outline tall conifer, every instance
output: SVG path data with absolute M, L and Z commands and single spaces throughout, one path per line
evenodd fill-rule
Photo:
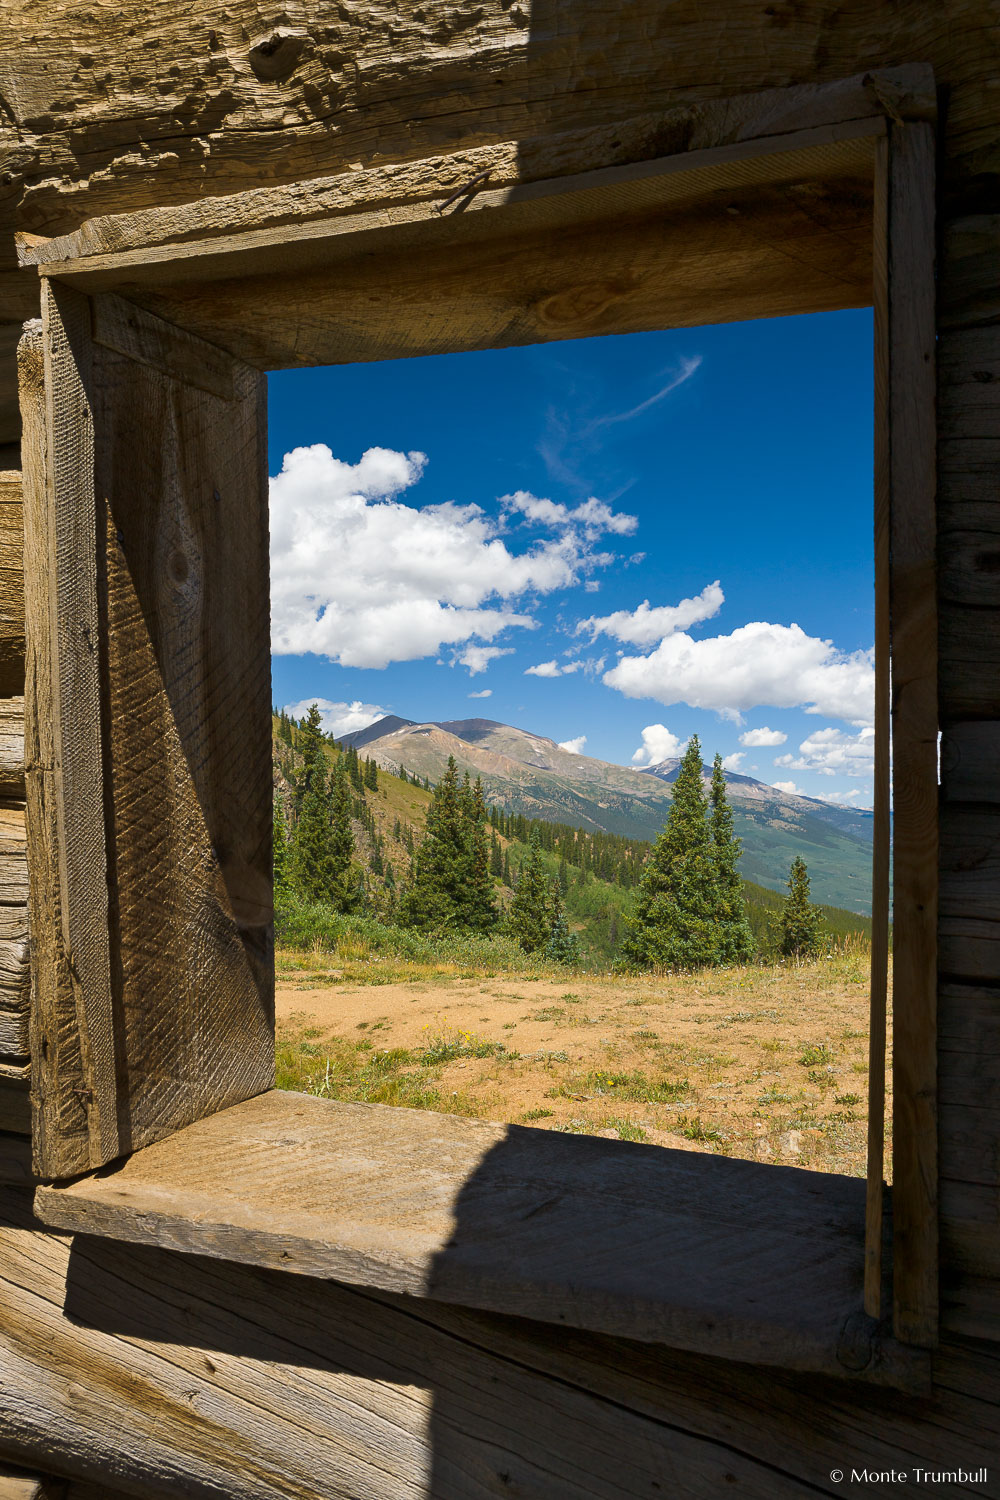
M 547 945 L 551 932 L 548 895 L 537 829 L 532 829 L 527 858 L 522 862 L 510 909 L 510 922 L 514 935 L 527 953 L 542 951 Z
M 747 962 L 754 953 L 754 941 L 747 914 L 742 881 L 736 868 L 742 852 L 742 842 L 734 835 L 733 814 L 728 802 L 721 754 L 715 753 L 710 795 L 711 811 L 711 829 L 717 888 L 717 920 L 719 928 L 719 963 L 730 964 Z
M 621 951 L 624 962 L 640 967 L 659 967 L 667 969 L 692 969 L 723 962 L 717 918 L 718 888 L 712 838 L 707 816 L 708 802 L 703 788 L 701 747 L 697 735 L 691 738 L 681 764 L 666 825 L 658 837 L 639 886 L 635 908 Z
M 801 958 L 815 953 L 821 945 L 823 920 L 821 912 L 809 902 L 810 884 L 806 865 L 800 856 L 796 856 L 790 868 L 788 891 L 780 916 L 780 950 L 783 956 Z

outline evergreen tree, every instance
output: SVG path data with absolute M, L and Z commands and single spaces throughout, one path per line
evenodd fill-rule
M 303 765 L 295 780 L 295 811 L 299 814 L 307 794 L 318 791 L 325 792 L 327 766 L 319 708 L 314 702 L 301 722 L 298 745 L 303 757 Z
M 509 855 L 509 849 L 505 848 L 503 854 L 502 877 L 502 882 L 506 887 L 511 887 L 511 871 Z
M 288 837 L 283 807 L 279 798 L 275 796 L 273 807 L 273 887 L 275 895 L 288 889 Z
M 334 853 L 329 801 L 324 778 L 322 782 L 313 784 L 305 791 L 299 812 L 288 863 L 289 883 L 305 899 L 312 902 L 336 902 L 336 893 L 338 863 Z
M 693 736 L 686 750 L 674 788 L 667 823 L 658 838 L 639 886 L 634 911 L 620 952 L 629 965 L 673 969 L 693 969 L 724 962 L 717 916 L 719 898 L 713 840 L 707 816 L 708 802 L 703 789 L 701 747 L 697 736 Z
M 462 926 L 465 903 L 465 885 L 468 875 L 468 853 L 467 818 L 463 816 L 462 794 L 454 758 L 449 756 L 446 772 L 435 788 L 427 814 L 426 830 L 415 856 L 413 882 L 402 904 L 402 917 L 408 924 L 427 930 L 443 930 Z
M 490 853 L 490 874 L 495 880 L 503 877 L 503 860 L 501 846 L 495 832 L 491 834 Z
M 797 855 L 791 864 L 788 891 L 780 916 L 780 951 L 783 956 L 799 958 L 816 953 L 821 945 L 823 920 L 821 912 L 809 902 L 810 883 L 805 862 Z
M 368 790 L 378 791 L 378 779 L 376 761 L 372 758 L 368 758 L 365 763 L 364 784 Z
M 568 892 L 569 886 L 569 875 L 568 864 L 566 859 L 563 855 L 560 859 L 558 870 L 558 879 L 560 892 L 563 897 Z
M 363 882 L 362 873 L 353 865 L 354 843 L 351 822 L 351 798 L 348 774 L 344 755 L 339 755 L 330 779 L 329 800 L 331 825 L 330 852 L 332 870 L 328 900 L 340 910 L 351 910 L 359 900 L 359 876 Z
M 488 932 L 496 925 L 497 913 L 490 867 L 490 852 L 486 836 L 487 812 L 482 790 L 481 779 L 477 777 L 475 784 L 463 799 L 463 811 L 466 819 L 467 871 L 464 900 L 461 915 L 462 925 L 478 932 Z M 468 788 L 468 774 L 462 791 Z
M 721 755 L 715 754 L 710 795 L 711 809 L 711 828 L 717 890 L 717 921 L 719 928 L 720 962 L 724 964 L 746 963 L 753 956 L 755 945 L 747 914 L 742 882 L 737 869 L 742 850 L 742 843 L 734 834 L 732 810 L 728 802 Z
M 537 830 L 532 830 L 527 858 L 522 862 L 510 909 L 510 921 L 513 934 L 527 953 L 544 950 L 549 940 L 551 929 L 545 876 Z
M 549 939 L 545 949 L 545 958 L 566 964 L 577 964 L 581 957 L 578 939 L 575 934 L 570 932 L 563 905 L 560 887 L 558 880 L 553 883 L 550 917 L 550 930 Z

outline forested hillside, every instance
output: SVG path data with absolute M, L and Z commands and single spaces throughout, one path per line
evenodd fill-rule
M 652 848 L 651 842 L 510 813 L 493 806 L 486 811 L 490 874 L 500 911 L 510 909 L 518 877 L 530 857 L 533 834 L 546 881 L 559 891 L 571 932 L 576 936 L 585 962 L 604 967 L 614 959 L 635 891 Z M 338 769 L 345 789 L 352 844 L 348 908 L 391 924 L 401 919 L 401 904 L 413 880 L 415 857 L 425 830 L 433 793 L 429 782 L 403 767 L 396 773 L 383 769 L 353 746 L 340 746 L 327 736 L 321 736 L 322 752 L 329 775 Z M 304 789 L 304 730 L 282 713 L 273 717 L 273 757 L 277 839 L 287 838 L 302 813 Z M 773 922 L 783 904 L 781 893 L 744 880 L 748 919 L 762 955 L 773 952 Z M 831 939 L 870 932 L 870 920 L 849 911 L 822 904 L 825 929 Z

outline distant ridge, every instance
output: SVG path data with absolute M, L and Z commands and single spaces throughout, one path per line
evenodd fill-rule
M 366 728 L 340 737 L 342 743 L 372 756 L 388 770 L 400 767 L 436 783 L 452 755 L 461 771 L 482 779 L 486 800 L 508 812 L 641 839 L 654 839 L 666 820 L 680 759 L 675 757 L 645 768 L 627 767 L 567 751 L 549 737 L 484 718 L 418 722 L 390 714 Z M 745 846 L 740 870 L 745 878 L 782 891 L 793 856 L 800 854 L 809 866 L 814 900 L 866 914 L 870 904 L 871 814 L 785 792 L 740 773 L 725 772 L 737 833 Z

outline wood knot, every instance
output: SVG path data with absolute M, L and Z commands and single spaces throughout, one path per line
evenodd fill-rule
M 266 81 L 279 81 L 289 76 L 299 61 L 307 41 L 307 35 L 284 27 L 278 27 L 265 36 L 252 43 L 248 54 L 251 67 L 259 80 Z
M 542 299 L 536 305 L 535 311 L 539 322 L 548 327 L 564 327 L 595 322 L 630 289 L 619 282 L 597 282 L 577 286 Z

